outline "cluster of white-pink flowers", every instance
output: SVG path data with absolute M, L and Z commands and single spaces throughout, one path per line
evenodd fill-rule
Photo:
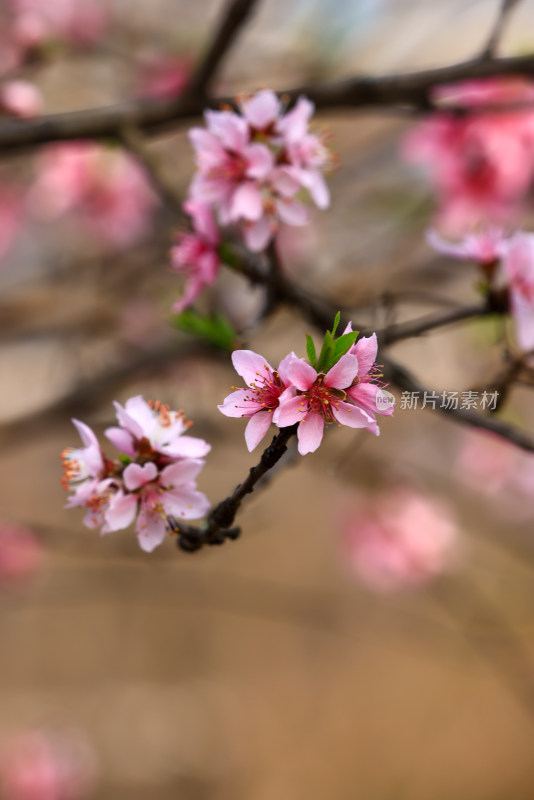
M 73 420 L 83 443 L 82 448 L 67 448 L 62 454 L 64 471 L 63 486 L 73 491 L 66 506 L 86 508 L 84 523 L 89 528 L 101 527 L 102 534 L 127 528 L 135 521 L 139 544 L 143 550 L 150 552 L 163 541 L 169 529 L 169 519 L 188 520 L 202 518 L 209 509 L 209 503 L 205 495 L 197 490 L 196 479 L 204 464 L 203 457 L 212 449 L 206 441 L 186 434 L 191 423 L 185 420 L 183 412 L 176 412 L 158 402 L 149 404 L 139 395 L 128 400 L 124 407 L 115 402 L 118 426 L 109 428 L 105 432 L 106 437 L 122 454 L 119 460 L 110 460 L 105 456 L 93 431 L 84 422 Z
M 308 362 L 292 352 L 283 359 L 276 370 L 260 355 L 249 350 L 238 350 L 233 353 L 232 360 L 235 368 L 249 388 L 238 389 L 229 395 L 218 408 L 228 417 L 244 417 L 249 419 L 245 433 L 247 447 L 251 452 L 264 437 L 272 423 L 281 428 L 297 424 L 298 449 L 301 456 L 315 451 L 321 443 L 326 425 L 333 424 L 366 429 L 378 436 L 379 431 L 375 414 L 389 415 L 393 413 L 394 397 L 384 390 L 379 368 L 376 364 L 377 346 L 376 334 L 356 340 L 358 333 L 353 331 L 350 322 L 342 336 L 335 338 L 337 319 L 332 331 L 327 332 L 318 358 L 311 336 L 307 340 Z
M 206 128 L 192 128 L 189 135 L 196 154 L 197 171 L 190 185 L 188 200 L 183 209 L 191 216 L 193 233 L 180 235 L 171 255 L 173 269 L 186 275 L 188 281 L 184 295 L 176 307 L 178 311 L 192 302 L 202 287 L 213 281 L 220 263 L 218 226 L 233 226 L 237 228 L 250 250 L 259 252 L 265 249 L 281 225 L 302 226 L 308 222 L 308 209 L 301 199 L 302 190 L 306 191 L 321 210 L 328 207 L 331 197 L 323 173 L 332 166 L 333 157 L 323 138 L 308 129 L 315 106 L 302 96 L 290 111 L 286 112 L 280 99 L 271 90 L 261 90 L 251 96 L 239 98 L 237 104 L 238 110 L 209 110 L 205 112 Z
M 517 342 L 524 351 L 534 350 L 534 233 L 518 231 L 509 235 L 496 227 L 469 234 L 459 242 L 453 243 L 443 239 L 434 231 L 430 232 L 428 239 L 432 246 L 441 253 L 457 258 L 475 262 L 483 269 L 486 290 L 490 291 L 507 290 L 509 310 L 513 318 Z

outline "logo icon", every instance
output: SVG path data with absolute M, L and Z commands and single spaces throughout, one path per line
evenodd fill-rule
M 395 398 L 393 394 L 383 389 L 379 389 L 376 394 L 376 404 L 377 410 L 382 412 L 386 411 L 394 406 L 395 402 Z

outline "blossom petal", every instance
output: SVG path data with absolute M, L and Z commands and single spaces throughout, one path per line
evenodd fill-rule
M 168 465 L 162 471 L 160 481 L 161 486 L 171 486 L 175 487 L 184 483 L 189 483 L 195 479 L 204 465 L 204 461 L 196 459 L 185 459 L 177 463 Z
M 257 184 L 249 181 L 240 184 L 233 194 L 230 211 L 230 216 L 232 222 L 241 219 L 252 221 L 257 221 L 262 217 L 263 211 L 263 202 L 260 190 Z
M 116 494 L 111 497 L 108 508 L 104 515 L 106 524 L 106 532 L 120 530 L 128 527 L 134 521 L 137 511 L 137 507 L 138 499 L 136 495 L 130 494 L 125 494 L 119 490 Z
M 110 427 L 105 430 L 105 435 L 110 442 L 121 452 L 131 457 L 135 457 L 135 447 L 134 443 L 135 441 L 131 433 L 122 428 L 116 427 Z
M 158 513 L 150 512 L 143 508 L 139 515 L 138 521 L 136 526 L 138 542 L 142 550 L 146 552 L 151 552 L 164 541 L 167 530 L 165 519 Z
M 125 469 L 123 473 L 124 486 L 130 491 L 134 491 L 155 479 L 158 473 L 158 467 L 152 462 L 148 462 L 142 466 L 135 463 L 129 464 Z
M 376 332 L 369 337 L 362 337 L 353 345 L 349 352 L 358 357 L 358 376 L 363 376 L 367 375 L 374 364 L 377 356 L 377 341 Z
M 285 198 L 276 202 L 276 206 L 280 219 L 287 224 L 293 226 L 301 226 L 306 225 L 309 221 L 308 210 L 303 204 L 297 201 Z
M 167 515 L 187 520 L 194 519 L 198 519 L 206 515 L 210 507 L 210 503 L 204 494 L 196 490 L 193 483 L 189 485 L 182 485 L 171 490 L 164 492 L 161 496 L 161 501 Z
M 311 365 L 307 363 L 301 358 L 297 358 L 290 363 L 287 368 L 287 374 L 292 384 L 300 391 L 307 391 L 314 383 L 318 376 L 317 372 Z
M 346 353 L 339 360 L 328 372 L 325 377 L 325 386 L 343 390 L 350 386 L 358 374 L 358 358 L 354 355 Z
M 364 428 L 375 423 L 373 417 L 363 410 L 350 404 L 341 401 L 332 405 L 332 411 L 339 423 L 354 428 Z
M 324 430 L 324 419 L 318 414 L 314 413 L 310 413 L 300 424 L 297 431 L 298 439 L 298 450 L 301 455 L 313 452 L 318 448 L 322 441 Z
M 211 445 L 201 438 L 183 435 L 170 444 L 160 447 L 159 450 L 164 454 L 173 457 L 194 458 L 201 458 L 207 455 L 211 449 Z
M 246 147 L 243 155 L 247 162 L 246 172 L 246 176 L 261 181 L 265 180 L 274 167 L 274 158 L 270 150 L 264 144 L 255 143 Z
M 248 390 L 244 389 L 240 389 L 233 392 L 226 397 L 221 405 L 218 405 L 218 409 L 226 416 L 235 418 L 242 417 L 249 417 L 261 408 L 260 404 L 252 399 Z
M 204 115 L 208 129 L 218 137 L 224 147 L 237 153 L 241 153 L 247 144 L 249 137 L 249 132 L 247 123 L 243 118 L 233 112 L 225 111 L 207 110 Z
M 272 413 L 265 409 L 264 409 L 254 414 L 250 419 L 245 430 L 245 439 L 249 452 L 253 451 L 266 434 L 273 420 L 273 416 Z
M 260 219 L 253 223 L 247 223 L 244 227 L 243 234 L 246 245 L 252 252 L 259 252 L 265 249 L 275 231 L 268 215 L 264 214 Z
M 279 405 L 273 415 L 273 420 L 278 427 L 286 427 L 302 421 L 308 412 L 308 408 L 306 403 L 300 395 L 293 395 L 289 394 L 294 391 L 291 386 L 288 391 L 287 399 L 284 399 L 285 392 L 279 397 Z
M 248 386 L 252 386 L 260 377 L 268 380 L 272 380 L 273 370 L 270 364 L 260 355 L 250 350 L 237 350 L 232 353 L 232 363 L 237 373 L 244 379 Z
M 273 91 L 265 89 L 257 92 L 251 97 L 241 102 L 240 106 L 243 114 L 251 126 L 259 130 L 265 129 L 276 120 L 280 113 L 281 109 L 281 102 Z

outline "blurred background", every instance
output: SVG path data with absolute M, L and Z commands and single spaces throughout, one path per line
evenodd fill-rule
M 150 556 L 141 552 L 131 529 L 102 538 L 82 525 L 81 512 L 64 510 L 59 452 L 79 441 L 69 418 L 82 418 L 100 433 L 114 420 L 111 402 L 139 394 L 184 410 L 213 448 L 198 484 L 214 503 L 230 492 L 257 458 L 246 451 L 242 420 L 227 420 L 215 409 L 237 381 L 226 352 L 206 347 L 171 323 L 170 307 L 181 291 L 180 280 L 169 272 L 167 255 L 177 226 L 174 213 L 132 172 L 134 208 L 120 208 L 117 224 L 107 225 L 76 197 L 69 201 L 50 177 L 51 149 L 5 154 L 0 163 L 5 245 L 0 268 L 0 519 L 34 530 L 44 555 L 31 579 L 7 582 L 0 590 L 0 744 L 31 728 L 75 731 L 91 749 L 96 781 L 88 796 L 105 800 L 246 800 L 375 800 L 528 800 L 534 793 L 534 697 L 529 662 L 533 650 L 534 459 L 480 439 L 430 411 L 400 409 L 382 423 L 380 439 L 346 429 L 332 431 L 316 455 L 290 459 L 265 490 L 248 499 L 240 519 L 242 539 L 192 556 L 178 551 L 171 539 Z M 377 328 L 454 302 L 473 302 L 475 273 L 463 264 L 435 256 L 423 238 L 434 204 L 426 178 L 399 157 L 399 143 L 414 122 L 405 115 L 377 112 L 323 114 L 314 121 L 331 132 L 341 166 L 329 179 L 333 202 L 328 212 L 312 211 L 312 225 L 287 231 L 280 245 L 284 267 L 304 287 L 357 309 L 358 319 Z M 278 90 L 365 72 L 378 74 L 442 65 L 470 57 L 483 46 L 500 4 L 487 0 L 265 0 L 230 52 L 215 83 L 223 95 L 265 86 Z M 209 0 L 115 0 L 106 5 L 106 30 L 88 47 L 68 47 L 27 68 L 49 112 L 88 108 L 159 91 L 153 87 L 161 58 L 173 58 L 173 92 L 187 76 L 226 4 Z M 461 535 L 450 573 L 424 586 L 383 593 L 363 585 L 352 566 L 341 528 L 363 493 L 401 481 L 450 505 Z M 441 391 L 460 391 L 490 383 L 502 367 L 502 329 L 492 318 L 395 345 L 391 352 L 427 384 Z M 263 297 L 240 278 L 224 274 L 201 300 L 204 310 L 223 310 L 239 332 L 239 341 L 275 363 L 292 348 L 303 355 L 306 324 L 284 309 L 255 327 Z M 184 197 L 195 166 L 184 125 L 151 141 L 151 150 Z M 533 51 L 534 1 L 523 0 L 507 29 L 501 53 L 510 55 Z M 529 391 L 519 386 L 506 403 L 503 418 L 531 429 L 534 421 Z

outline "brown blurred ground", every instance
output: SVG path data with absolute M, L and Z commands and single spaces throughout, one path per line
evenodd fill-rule
M 59 485 L 59 450 L 77 440 L 68 418 L 0 434 L 1 517 L 35 524 L 49 549 L 48 570 L 32 590 L 0 597 L 0 739 L 16 729 L 43 724 L 80 726 L 94 744 L 102 768 L 98 799 L 337 800 L 526 800 L 534 794 L 534 703 L 528 711 L 512 693 L 508 666 L 503 674 L 498 654 L 506 645 L 498 628 L 478 622 L 459 601 L 445 606 L 440 588 L 382 598 L 361 590 L 342 566 L 334 516 L 342 493 L 394 473 L 453 499 L 465 531 L 464 555 L 454 585 L 475 585 L 503 613 L 532 651 L 533 560 L 517 556 L 517 543 L 531 544 L 532 524 L 517 525 L 462 486 L 455 473 L 456 427 L 424 412 L 398 411 L 377 439 L 334 430 L 318 454 L 297 460 L 248 503 L 241 517 L 243 540 L 193 557 L 178 553 L 170 541 L 150 557 L 139 552 L 132 531 L 101 538 L 82 527 L 79 514 L 61 510 L 65 497 Z M 3 275 L 0 413 L 5 421 L 41 407 L 99 371 L 173 339 L 164 319 L 177 287 L 164 268 L 170 219 L 162 213 L 153 243 L 113 260 L 77 253 L 75 240 L 65 243 L 63 229 L 42 239 L 28 237 Z M 471 279 L 458 267 L 436 262 L 421 239 L 430 208 L 422 186 L 396 158 L 397 139 L 408 123 L 379 114 L 329 119 L 343 166 L 332 178 L 333 208 L 317 216 L 314 230 L 287 241 L 287 259 L 296 279 L 324 293 L 360 304 L 393 290 L 420 289 L 469 299 Z M 357 24 L 339 63 L 326 60 L 312 12 L 290 13 L 286 3 L 266 2 L 225 67 L 224 91 L 272 83 L 277 88 L 317 75 L 343 74 L 358 69 L 390 70 L 440 63 L 469 55 L 478 47 L 497 3 L 382 3 L 385 15 L 358 34 Z M 241 421 L 222 419 L 214 407 L 236 378 L 220 359 L 187 360 L 137 375 L 113 396 L 122 401 L 136 392 L 184 408 L 195 420 L 195 432 L 214 444 L 200 486 L 215 500 L 227 494 L 255 460 L 245 450 Z M 496 360 L 489 346 L 494 332 L 470 327 L 467 333 L 452 331 L 397 347 L 395 352 L 431 385 L 450 390 L 466 388 L 490 376 Z M 74 108 L 80 103 L 82 84 L 87 105 L 113 99 L 124 77 L 113 58 L 102 56 L 97 68 L 82 60 L 68 70 L 54 66 L 44 78 L 50 108 Z M 157 46 L 164 6 L 175 8 L 182 40 L 197 45 L 221 4 L 204 3 L 209 21 L 200 20 L 198 6 L 157 1 L 148 10 L 139 2 L 129 13 L 130 25 Z M 292 348 L 300 350 L 305 326 L 281 311 L 247 342 L 274 362 Z M 193 168 L 184 133 L 177 133 L 154 146 L 185 189 Z M 506 39 L 509 52 L 534 42 L 523 34 L 534 10 L 533 2 L 525 2 Z M 100 430 L 113 419 L 105 391 L 100 401 L 79 415 Z M 529 396 L 517 393 L 511 414 L 529 424 Z M 374 322 L 382 325 L 393 311 L 381 301 Z M 222 283 L 221 299 L 235 308 L 236 299 Z M 425 311 L 414 302 L 407 315 Z

